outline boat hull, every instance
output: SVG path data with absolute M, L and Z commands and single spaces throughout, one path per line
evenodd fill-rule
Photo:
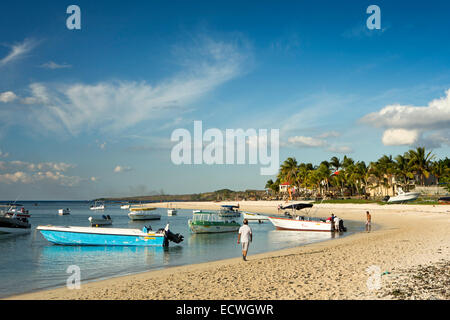
M 256 222 L 261 223 L 265 221 L 269 221 L 269 220 L 268 216 L 262 215 L 257 214 L 253 213 L 244 212 L 243 214 L 243 218 L 248 220 L 250 222 Z
M 62 245 L 75 245 L 98 246 L 163 246 L 164 242 L 164 235 L 152 232 L 148 233 L 145 233 L 137 229 L 102 228 L 76 227 L 49 227 L 39 226 L 36 230 L 40 230 L 41 234 L 49 241 L 55 244 Z
M 168 209 L 168 216 L 173 216 L 177 215 L 177 210 L 175 209 Z
M 231 224 L 209 223 L 192 223 L 192 221 L 189 221 L 189 226 L 190 230 L 194 233 L 217 233 L 236 232 L 239 230 L 240 226 L 239 224 Z
M 134 212 L 132 212 L 128 214 L 129 218 L 134 221 L 137 220 L 159 220 L 161 219 L 161 215 L 157 214 L 143 213 L 142 214 Z
M 294 219 L 277 217 L 269 217 L 270 222 L 279 230 L 284 230 L 307 231 L 319 231 L 332 232 L 332 226 L 330 222 L 312 221 L 298 220 Z
M 393 197 L 390 197 L 387 202 L 390 203 L 400 203 L 417 200 L 420 195 L 420 193 L 407 193 L 409 194 L 404 194 Z

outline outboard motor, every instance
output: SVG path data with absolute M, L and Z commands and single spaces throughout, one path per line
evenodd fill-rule
M 162 232 L 164 235 L 165 236 L 163 245 L 164 247 L 168 247 L 170 241 L 177 243 L 177 244 L 183 241 L 184 240 L 184 236 L 179 234 L 180 233 L 175 234 L 170 231 L 169 229 L 169 225 L 168 223 L 164 229 L 162 228 L 158 230 L 158 232 Z
M 339 231 L 342 232 L 346 232 L 347 230 L 346 226 L 345 228 L 344 225 L 343 221 L 341 218 L 339 221 Z

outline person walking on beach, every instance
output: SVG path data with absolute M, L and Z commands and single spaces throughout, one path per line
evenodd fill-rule
M 243 222 L 243 226 L 240 227 L 238 237 L 237 243 L 240 244 L 241 242 L 242 246 L 242 252 L 243 260 L 246 261 L 247 254 L 250 241 L 251 243 L 252 241 L 252 231 L 250 227 L 248 225 L 248 220 L 244 218 Z
M 366 231 L 369 232 L 370 232 L 371 228 L 371 216 L 369 212 L 370 211 L 366 211 Z

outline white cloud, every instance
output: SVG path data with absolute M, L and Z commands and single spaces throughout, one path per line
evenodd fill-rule
M 132 168 L 128 166 L 123 166 L 117 165 L 114 169 L 114 173 L 118 173 L 127 172 L 132 170 Z
M 51 70 L 60 69 L 71 68 L 72 66 L 68 64 L 65 63 L 61 64 L 56 63 L 52 61 L 50 61 L 41 65 L 42 68 L 53 69 Z
M 317 138 L 302 136 L 292 136 L 294 137 L 289 137 L 288 140 L 289 143 L 299 147 L 323 147 L 327 145 L 327 143 L 325 140 Z
M 5 91 L 7 92 L 0 93 L 0 102 L 7 103 L 11 102 L 17 99 L 17 97 L 15 93 L 11 91 Z
M 340 153 L 342 154 L 346 154 L 353 153 L 353 149 L 351 147 L 347 146 L 330 146 L 327 150 L 331 152 Z
M 8 55 L 0 60 L 0 67 L 12 62 L 22 57 L 32 50 L 38 43 L 34 40 L 30 39 L 26 39 L 21 43 L 15 44 L 11 46 L 10 45 L 11 49 Z
M 426 134 L 436 135 L 439 137 L 447 137 L 450 129 L 450 88 L 444 97 L 432 100 L 427 106 L 415 106 L 395 104 L 386 106 L 379 111 L 371 113 L 363 117 L 360 121 L 376 127 L 385 129 L 382 140 L 385 145 L 409 145 L 418 144 L 429 145 L 430 140 L 425 137 Z M 440 139 L 440 142 L 446 143 L 447 139 Z M 433 141 L 433 146 L 437 146 Z
M 395 129 L 387 129 L 384 133 L 382 139 L 383 144 L 388 146 L 411 145 L 415 144 L 419 138 L 419 130 Z
M 19 183 L 28 184 L 40 182 L 48 182 L 63 186 L 75 186 L 85 179 L 78 176 L 69 176 L 64 173 L 71 168 L 75 168 L 75 165 L 62 162 L 50 162 L 34 163 L 17 160 L 13 161 L 0 161 L 0 171 L 7 171 L 7 172 L 0 174 L 0 183 L 12 184 L 13 183 Z

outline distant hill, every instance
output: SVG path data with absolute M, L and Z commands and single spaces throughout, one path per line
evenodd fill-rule
M 100 198 L 94 200 L 101 201 L 132 202 L 158 202 L 181 201 L 232 201 L 255 200 L 265 199 L 266 195 L 266 191 L 262 190 L 255 190 L 235 191 L 228 189 L 222 189 L 213 192 L 209 192 L 194 194 L 170 195 L 159 195 L 137 196 L 130 197 L 108 198 Z

